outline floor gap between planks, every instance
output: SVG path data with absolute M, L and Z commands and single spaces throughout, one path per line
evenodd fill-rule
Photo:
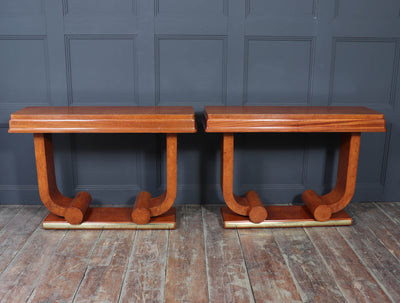
M 372 203 L 351 203 L 346 209 L 354 220 L 354 225 L 347 227 L 295 228 L 291 229 L 248 229 L 224 230 L 219 206 L 215 205 L 177 205 L 177 230 L 168 231 L 55 231 L 43 230 L 40 224 L 47 212 L 42 206 L 0 206 L 0 302 L 193 302 L 344 302 L 395 302 L 400 294 L 400 203 L 376 202 Z

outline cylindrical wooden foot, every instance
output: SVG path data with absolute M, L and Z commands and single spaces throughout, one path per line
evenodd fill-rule
M 149 210 L 151 195 L 149 192 L 143 191 L 139 193 L 137 197 L 131 214 L 131 218 L 134 223 L 139 224 L 146 224 L 150 222 L 151 216 L 150 210 Z
M 330 219 L 332 214 L 332 211 L 329 205 L 325 204 L 321 198 L 315 191 L 311 190 L 306 190 L 302 195 L 302 199 L 305 204 L 314 217 L 317 221 L 326 221 Z
M 78 224 L 82 223 L 85 214 L 89 206 L 92 199 L 91 195 L 87 192 L 83 191 L 79 192 L 71 202 L 68 208 L 66 209 L 64 217 L 68 223 L 73 224 Z
M 249 211 L 248 215 L 251 222 L 256 223 L 260 223 L 264 221 L 267 217 L 267 211 L 263 205 L 258 195 L 255 191 L 248 191 L 245 196 L 248 202 L 249 210 Z

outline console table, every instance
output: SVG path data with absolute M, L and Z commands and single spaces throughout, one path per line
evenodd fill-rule
M 225 228 L 276 227 L 345 225 L 352 225 L 352 220 L 343 210 L 354 196 L 361 132 L 385 132 L 385 122 L 383 114 L 365 107 L 311 107 L 289 106 L 206 106 L 205 111 L 205 132 L 223 133 L 221 153 L 221 185 L 224 199 L 228 207 L 221 208 Z M 234 133 L 245 133 L 247 132 L 333 132 L 342 133 L 337 176 L 335 188 L 329 193 L 321 196 L 311 189 L 304 191 L 302 195 L 302 200 L 305 205 L 287 206 L 270 206 L 264 207 L 257 193 L 253 191 L 247 192 L 243 198 L 233 193 Z
M 194 112 L 192 107 L 127 107 L 28 107 L 11 114 L 9 133 L 33 133 L 35 150 L 39 191 L 42 202 L 51 213 L 44 221 L 42 226 L 46 229 L 175 229 L 175 209 L 171 208 L 176 198 L 177 186 L 177 133 L 192 133 L 196 132 Z M 52 133 L 166 133 L 167 187 L 164 193 L 158 197 L 152 197 L 149 192 L 143 191 L 139 193 L 133 207 L 100 207 L 88 208 L 91 201 L 91 195 L 84 191 L 80 192 L 72 199 L 61 194 L 57 187 L 55 173 L 52 140 Z

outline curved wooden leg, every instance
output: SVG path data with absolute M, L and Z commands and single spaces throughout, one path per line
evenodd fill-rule
M 249 216 L 250 221 L 254 223 L 259 223 L 263 221 L 267 218 L 267 210 L 264 208 L 260 199 L 256 192 L 250 191 L 246 193 L 245 197 L 240 197 L 233 194 L 234 152 L 234 137 L 233 133 L 224 133 L 223 136 L 221 156 L 221 185 L 224 199 L 228 207 L 237 214 L 244 216 Z
M 354 194 L 356 181 L 360 142 L 361 133 L 356 132 L 354 133 L 345 133 L 342 135 L 339 154 L 338 172 L 337 173 L 336 185 L 332 191 L 326 195 L 320 196 L 312 190 L 306 190 L 302 195 L 302 200 L 313 214 L 315 219 L 319 221 L 325 221 L 329 219 L 332 213 L 336 213 L 345 208 L 352 198 Z
M 138 224 L 145 224 L 149 223 L 151 218 L 151 214 L 149 209 L 150 205 L 151 194 L 147 191 L 143 191 L 138 194 L 138 195 L 135 202 L 134 207 L 131 214 L 132 221 Z
M 172 206 L 176 198 L 177 190 L 177 134 L 166 134 L 166 146 L 167 168 L 167 187 L 165 192 L 161 196 L 152 198 L 149 192 L 140 192 L 136 200 L 134 208 L 131 215 L 133 222 L 140 224 L 145 224 L 150 222 L 150 217 L 160 216 L 169 210 Z
M 81 192 L 73 199 L 63 196 L 59 191 L 57 187 L 54 164 L 54 158 L 51 134 L 34 133 L 34 138 L 35 152 L 37 169 L 38 183 L 40 196 L 43 203 L 50 212 L 58 216 L 63 217 L 71 224 L 78 224 L 82 222 L 85 213 L 91 201 L 91 197 L 89 193 L 85 192 Z M 68 216 L 66 214 L 68 210 Z

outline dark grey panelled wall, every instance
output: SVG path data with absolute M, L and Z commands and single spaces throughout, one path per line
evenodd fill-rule
M 204 105 L 346 105 L 365 105 L 386 114 L 388 133 L 363 134 L 355 201 L 400 201 L 400 0 L 329 0 L 113 0 L 0 0 L 0 203 L 38 203 L 38 197 L 32 135 L 7 134 L 9 113 L 29 105 L 75 106 L 92 105 L 193 105 L 200 118 Z M 89 190 L 98 204 L 127 204 L 132 202 L 139 191 L 145 189 L 159 195 L 165 185 L 164 169 L 165 165 L 163 135 L 73 135 L 54 135 L 58 183 L 61 190 L 70 195 L 80 190 Z M 236 136 L 235 187 L 239 195 L 250 189 L 257 190 L 265 203 L 297 202 L 303 189 L 312 188 L 321 193 L 328 191 L 335 182 L 338 136 L 334 134 L 244 134 Z M 204 134 L 200 127 L 199 134 L 178 136 L 178 203 L 210 203 L 223 202 L 219 188 L 219 134 Z

